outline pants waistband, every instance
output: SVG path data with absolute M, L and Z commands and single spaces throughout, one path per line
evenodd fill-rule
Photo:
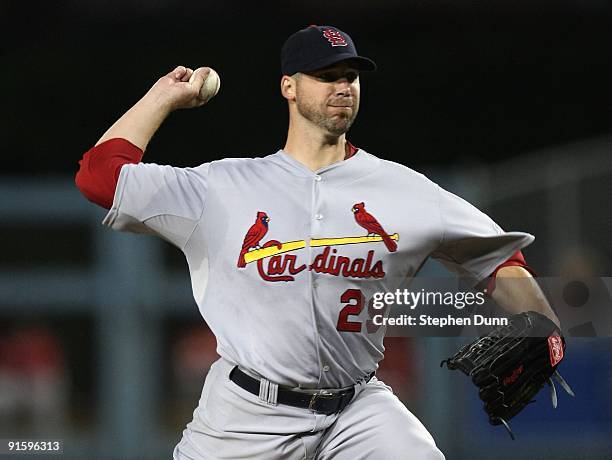
M 355 386 L 337 390 L 330 389 L 312 390 L 297 390 L 278 385 L 263 379 L 260 380 L 252 377 L 235 366 L 230 372 L 229 379 L 245 390 L 257 396 L 262 400 L 271 404 L 283 404 L 295 407 L 306 408 L 314 412 L 329 415 L 337 413 L 343 410 L 351 401 L 355 393 Z M 367 383 L 374 375 L 374 371 L 366 379 Z

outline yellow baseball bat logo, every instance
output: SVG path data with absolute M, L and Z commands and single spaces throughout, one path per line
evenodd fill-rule
M 282 243 L 278 246 L 271 246 L 247 252 L 244 256 L 245 261 L 247 264 L 258 260 L 293 251 L 306 248 L 306 240 L 293 241 Z M 376 235 L 374 236 L 343 237 L 337 238 L 323 238 L 310 240 L 310 247 L 321 247 L 342 245 L 370 243 L 383 241 L 381 236 Z M 395 233 L 389 236 L 392 240 L 399 241 L 399 234 Z

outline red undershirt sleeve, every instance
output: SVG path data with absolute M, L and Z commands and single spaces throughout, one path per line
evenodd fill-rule
M 527 264 L 523 255 L 520 250 L 513 254 L 510 258 L 498 266 L 495 269 L 490 276 L 487 286 L 487 294 L 490 296 L 493 292 L 495 288 L 495 282 L 497 274 L 500 269 L 504 267 L 511 266 L 519 266 L 524 268 L 535 277 L 537 276 L 534 270 Z
M 75 177 L 76 186 L 87 199 L 109 210 L 112 205 L 121 167 L 129 163 L 139 163 L 142 159 L 144 153 L 140 148 L 123 138 L 115 138 L 106 141 L 88 150 L 79 162 L 80 167 Z

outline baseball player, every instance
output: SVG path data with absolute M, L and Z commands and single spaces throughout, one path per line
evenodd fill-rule
M 345 137 L 360 108 L 360 72 L 376 70 L 373 60 L 359 56 L 349 35 L 332 26 L 310 26 L 291 35 L 282 47 L 280 92 L 288 103 L 289 125 L 285 148 L 262 158 L 226 159 L 187 169 L 140 162 L 152 135 L 173 110 L 200 106 L 199 91 L 210 69 L 178 67 L 163 77 L 99 139 L 81 160 L 75 183 L 88 199 L 110 209 L 102 224 L 117 230 L 158 235 L 180 248 L 188 261 L 194 297 L 202 315 L 216 337 L 220 359 L 209 369 L 198 406 L 173 454 L 175 460 L 226 459 L 444 459 L 427 429 L 374 374 L 383 355 L 384 328 L 366 331 L 367 301 L 373 292 L 390 290 L 394 279 L 414 276 L 429 256 L 441 261 L 447 268 L 477 284 L 493 273 L 499 280 L 493 296 L 500 305 L 515 313 L 534 306 L 557 323 L 557 319 L 535 284 L 519 292 L 499 282 L 501 276 L 532 277 L 519 250 L 535 239 L 527 233 L 505 232 L 481 211 L 409 168 L 378 157 L 352 145 Z

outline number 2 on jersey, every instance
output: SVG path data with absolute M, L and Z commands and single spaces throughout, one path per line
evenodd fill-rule
M 361 321 L 349 321 L 348 317 L 352 315 L 359 315 L 363 308 L 365 299 L 361 291 L 357 289 L 347 289 L 341 296 L 340 300 L 343 304 L 347 304 L 340 312 L 337 324 L 337 330 L 349 332 L 360 332 L 362 325 Z
M 359 315 L 364 307 L 365 299 L 361 291 L 357 289 L 349 289 L 342 294 L 340 299 L 343 304 L 347 304 L 340 312 L 337 324 L 337 330 L 349 332 L 361 332 L 362 325 L 362 321 L 349 321 L 348 317 L 352 315 Z M 380 325 L 374 323 L 372 319 L 375 314 L 380 314 L 385 315 L 386 311 L 389 307 L 385 306 L 383 310 L 373 308 L 373 297 L 368 303 L 368 312 L 369 318 L 366 323 L 367 333 L 374 334 L 380 329 Z

